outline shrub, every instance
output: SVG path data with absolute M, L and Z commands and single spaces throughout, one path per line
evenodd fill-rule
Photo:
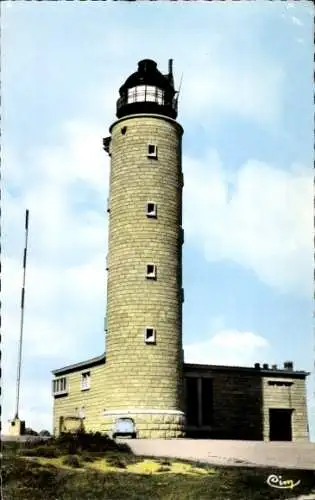
M 81 464 L 79 458 L 75 455 L 69 455 L 65 457 L 64 458 L 62 462 L 65 465 L 75 468 L 80 468 L 81 466 Z
M 39 432 L 39 436 L 50 437 L 51 435 L 49 431 L 47 430 L 42 430 Z
M 115 456 L 108 456 L 107 458 L 106 456 L 106 461 L 109 466 L 117 468 L 124 469 L 127 467 L 126 462 L 119 457 Z
M 21 448 L 16 451 L 17 455 L 21 456 L 34 457 L 38 456 L 36 450 L 36 448 L 31 449 L 29 448 Z
M 17 441 L 3 441 L 1 444 L 1 451 L 3 455 L 3 457 L 14 455 L 17 453 L 21 446 L 21 443 Z
M 39 446 L 36 448 L 38 456 L 49 458 L 54 458 L 59 456 L 60 455 L 60 451 L 54 446 L 49 446 L 41 445 L 43 446 Z
M 157 472 L 167 472 L 171 470 L 170 467 L 161 465 L 157 470 Z
M 169 466 L 171 465 L 171 461 L 169 459 L 165 459 L 163 458 L 159 460 L 159 462 L 161 465 L 162 466 Z
M 85 433 L 83 430 L 76 433 L 64 433 L 56 438 L 52 438 L 47 441 L 47 444 L 53 444 L 62 451 L 72 455 L 82 451 L 101 452 L 113 451 L 128 452 L 130 453 L 130 448 L 126 445 L 122 443 L 120 444 L 111 439 L 107 435 L 103 435 L 99 432 L 93 433 Z
M 23 456 L 36 457 L 55 458 L 59 456 L 60 454 L 59 450 L 52 446 L 48 446 L 42 445 L 44 446 L 39 446 L 31 448 L 22 448 L 19 450 L 17 450 L 17 454 Z
M 93 462 L 98 458 L 88 453 L 82 453 L 84 454 L 80 455 L 81 460 L 85 462 Z
M 32 429 L 30 428 L 25 428 L 24 434 L 27 435 L 31 435 L 38 436 L 38 433 Z
M 43 442 L 41 438 L 39 437 L 33 437 L 35 438 L 27 439 L 23 442 L 20 443 L 20 446 L 24 448 L 32 448 L 36 447 L 41 443 Z

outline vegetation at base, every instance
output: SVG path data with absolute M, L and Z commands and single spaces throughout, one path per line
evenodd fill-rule
M 282 499 L 303 494 L 310 493 L 315 486 L 315 471 L 309 471 L 237 467 L 212 467 L 208 464 L 165 458 L 136 457 L 125 444 L 119 444 L 105 436 L 99 434 L 72 435 L 68 434 L 56 439 L 50 439 L 45 442 L 26 443 L 6 442 L 2 443 L 2 470 L 3 500 L 77 500 L 81 498 L 85 500 L 210 500 L 265 500 Z M 301 484 L 292 490 L 278 490 L 267 486 L 266 479 L 271 474 L 281 475 L 283 479 L 301 480 Z
M 24 434 L 29 435 L 31 435 L 38 436 L 38 432 L 30 428 L 25 428 Z
M 63 458 L 62 463 L 64 465 L 75 468 L 79 468 L 83 465 L 82 464 L 78 456 L 76 455 L 68 455 Z
M 50 437 L 51 435 L 49 431 L 47 430 L 42 430 L 39 432 L 39 436 Z
M 51 435 L 49 431 L 44 429 L 45 430 L 41 430 L 39 433 L 31 428 L 25 428 L 24 434 L 27 435 L 39 436 L 44 437 L 50 437 Z
M 82 431 L 75 433 L 64 433 L 57 437 L 51 437 L 42 441 L 38 435 L 35 441 L 30 439 L 24 442 L 9 441 L 2 443 L 3 453 L 18 453 L 24 456 L 39 456 L 52 458 L 67 454 L 76 454 L 86 452 L 92 452 L 96 454 L 103 454 L 106 452 L 119 452 L 132 454 L 129 446 L 123 443 L 118 443 L 107 436 L 98 432 L 94 433 L 87 433 Z

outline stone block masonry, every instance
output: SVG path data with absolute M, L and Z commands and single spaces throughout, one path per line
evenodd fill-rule
M 181 126 L 172 119 L 157 115 L 131 115 L 114 123 L 111 129 L 110 207 L 108 265 L 106 358 L 104 390 L 107 416 L 103 423 L 108 429 L 119 410 L 129 411 L 133 414 L 140 437 L 162 437 L 179 435 L 184 422 L 182 388 L 182 302 L 181 298 L 182 278 L 182 244 L 181 235 L 182 211 Z M 146 212 L 148 202 L 156 203 L 157 218 L 148 218 Z M 152 328 L 156 336 L 154 343 L 145 343 L 145 328 Z M 155 264 L 156 276 L 152 281 L 146 278 L 147 264 Z M 156 157 L 149 157 L 149 145 L 156 147 Z M 164 416 L 169 412 L 169 423 L 165 422 Z
M 105 407 L 103 394 L 104 388 L 104 363 L 88 369 L 90 373 L 90 388 L 86 390 L 82 390 L 81 383 L 81 379 L 82 369 L 59 375 L 66 377 L 68 390 L 66 394 L 54 397 L 54 412 L 53 429 L 55 435 L 59 435 L 61 430 L 72 430 L 73 422 L 69 421 L 69 426 L 67 419 L 73 417 L 78 417 L 80 410 L 83 412 L 83 423 L 85 430 L 93 432 L 101 432 L 103 425 L 103 412 Z M 65 420 L 65 424 L 60 429 L 61 419 Z

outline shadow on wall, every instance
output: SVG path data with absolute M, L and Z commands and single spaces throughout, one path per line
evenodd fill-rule
M 246 373 L 211 371 L 205 367 L 204 370 L 186 364 L 185 376 L 186 428 L 186 436 L 192 438 L 215 439 L 250 440 L 264 440 L 264 418 L 262 377 L 258 374 Z M 292 440 L 291 417 L 292 410 L 272 410 L 269 416 L 270 422 L 270 439 L 288 441 Z

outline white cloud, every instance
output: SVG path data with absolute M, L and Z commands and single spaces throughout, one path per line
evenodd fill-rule
M 184 74 L 183 83 L 183 89 L 180 103 L 182 116 L 192 116 L 194 120 L 200 119 L 201 114 L 211 120 L 229 114 L 262 124 L 270 124 L 279 119 L 282 103 L 281 87 L 283 83 L 284 73 L 281 68 L 261 58 L 257 61 L 247 56 L 242 58 L 238 56 L 236 60 L 229 56 L 225 58 L 223 63 L 218 54 L 210 54 L 202 62 L 204 69 L 200 74 L 201 63 L 199 59 L 191 63 L 188 71 Z
M 291 19 L 293 23 L 294 24 L 298 26 L 303 26 L 304 24 L 300 19 L 295 16 L 291 16 Z
M 185 362 L 191 363 L 210 364 L 220 364 L 230 366 L 252 366 L 256 362 L 263 363 L 266 358 L 269 345 L 266 339 L 252 332 L 245 332 L 225 329 L 217 332 L 205 340 L 185 345 L 184 350 L 185 358 Z
M 312 178 L 311 171 L 300 167 L 294 167 L 285 171 L 251 159 L 231 176 L 224 171 L 217 153 L 212 152 L 199 162 L 184 157 L 185 184 L 184 193 L 184 222 L 188 243 L 201 247 L 209 261 L 231 260 L 253 271 L 264 282 L 283 291 L 306 295 L 311 292 L 313 259 L 312 250 Z M 200 215 L 196 221 L 196 214 Z

